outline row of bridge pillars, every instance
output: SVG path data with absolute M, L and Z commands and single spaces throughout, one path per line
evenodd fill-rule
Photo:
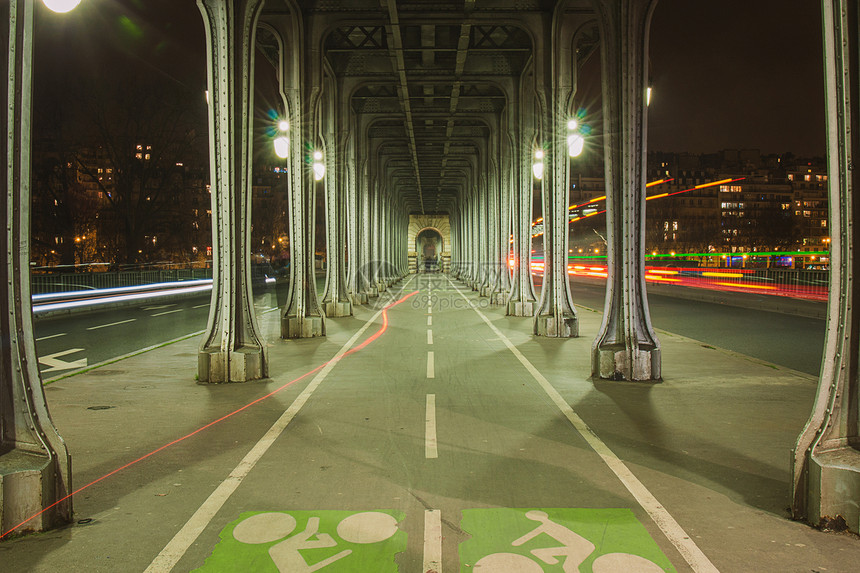
M 517 100 L 512 124 L 520 128 L 498 141 L 505 170 L 499 170 L 494 162 L 474 190 L 465 196 L 453 216 L 453 272 L 475 290 L 499 304 L 507 304 L 508 315 L 534 317 L 533 334 L 550 337 L 576 337 L 580 332 L 568 280 L 568 195 L 573 161 L 568 155 L 568 123 L 576 115 L 573 107 L 577 69 L 572 45 L 576 38 L 558 39 L 561 33 L 545 33 L 528 77 L 534 81 L 521 93 L 535 95 Z M 645 156 L 648 27 L 655 2 L 643 1 L 596 2 L 603 60 L 604 154 L 606 164 L 608 284 L 604 319 L 592 350 L 592 372 L 595 377 L 619 380 L 656 381 L 661 379 L 660 344 L 650 323 L 644 280 Z M 540 300 L 536 298 L 531 276 L 532 218 L 532 192 L 537 184 L 543 204 L 543 278 Z M 515 252 L 512 277 L 507 271 L 510 244 Z M 532 161 L 542 162 L 541 172 L 533 172 Z
M 516 316 L 535 316 L 534 333 L 547 336 L 576 336 L 578 329 L 566 275 L 567 185 L 571 166 L 562 143 L 551 138 L 566 118 L 573 86 L 546 58 L 535 63 L 537 118 L 528 119 L 523 101 L 484 152 L 482 173 L 451 215 L 454 274 Z M 854 0 L 823 0 L 832 265 L 827 333 L 821 378 L 812 413 L 793 452 L 792 509 L 795 517 L 813 522 L 842 519 L 849 530 L 860 531 L 860 427 L 858 409 L 860 315 L 855 309 L 854 269 L 860 265 L 853 239 L 860 216 L 853 197 L 859 187 L 856 155 L 860 153 L 860 71 L 860 10 Z M 0 5 L 3 44 L 9 57 L 2 59 L 5 136 L 0 146 L 6 159 L 2 280 L 6 290 L 0 300 L 0 522 L 3 535 L 21 524 L 21 530 L 41 530 L 72 519 L 70 455 L 50 417 L 37 364 L 29 286 L 30 132 L 34 0 L 9 0 Z M 202 382 L 231 382 L 266 377 L 269 373 L 266 345 L 256 324 L 249 281 L 250 111 L 253 107 L 253 40 L 263 0 L 198 0 L 207 33 L 213 229 L 214 284 L 210 314 L 199 355 L 198 370 Z M 656 0 L 594 0 L 602 44 L 607 207 L 608 282 L 604 318 L 593 345 L 592 372 L 597 377 L 648 381 L 661 377 L 660 346 L 648 319 L 643 253 L 646 64 L 648 24 Z M 384 291 L 407 273 L 407 217 L 404 206 L 371 170 L 328 168 L 329 176 L 320 183 L 305 163 L 303 146 L 294 145 L 290 153 L 291 293 L 280 318 L 283 338 L 324 336 L 326 315 L 339 317 Z M 336 124 L 321 136 L 315 127 L 333 119 L 319 113 L 320 63 L 301 56 L 281 77 L 285 106 L 299 141 L 309 141 L 346 156 L 346 165 L 367 164 L 354 139 Z M 544 286 L 538 302 L 530 277 L 531 150 L 541 141 L 547 177 L 541 181 L 544 210 Z M 329 278 L 322 302 L 316 294 L 314 243 L 315 195 L 321 185 L 327 195 L 328 243 L 347 247 L 329 255 Z M 546 49 L 558 62 L 570 56 L 545 33 Z M 512 237 L 515 265 L 510 275 L 506 267 Z

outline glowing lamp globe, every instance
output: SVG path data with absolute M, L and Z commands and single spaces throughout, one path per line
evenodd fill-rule
M 287 158 L 289 154 L 289 138 L 282 136 L 274 139 L 274 147 L 276 155 L 281 158 Z
M 67 13 L 77 7 L 81 0 L 43 0 L 43 3 L 51 10 L 57 13 Z

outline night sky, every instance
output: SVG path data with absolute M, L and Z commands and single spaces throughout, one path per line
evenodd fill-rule
M 824 124 L 820 2 L 812 0 L 660 0 L 653 18 L 651 46 L 651 73 L 654 96 L 649 113 L 649 150 L 711 152 L 727 148 L 758 148 L 767 153 L 793 152 L 799 155 L 824 155 Z M 73 13 L 61 16 L 51 14 L 37 1 L 35 90 L 65 90 L 65 84 L 78 75 L 91 75 L 109 81 L 113 66 L 124 66 L 202 91 L 205 87 L 204 35 L 201 16 L 194 0 L 85 0 Z

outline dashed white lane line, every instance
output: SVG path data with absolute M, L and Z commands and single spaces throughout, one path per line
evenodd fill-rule
M 38 342 L 41 341 L 58 337 L 64 336 L 67 334 L 65 333 L 59 333 L 57 334 L 49 335 L 34 339 Z
M 432 314 L 432 297 L 428 297 L 428 314 Z
M 425 510 L 424 537 L 424 558 L 422 571 L 426 572 L 433 571 L 437 573 L 442 573 L 441 563 L 442 559 L 442 543 L 441 510 Z
M 193 309 L 197 309 L 210 306 L 210 303 L 204 303 L 206 304 L 202 304 L 190 307 Z
M 428 351 L 427 356 L 427 378 L 435 378 L 434 351 Z
M 523 365 L 578 432 L 607 465 L 676 548 L 696 573 L 720 573 L 718 570 L 668 511 L 632 472 L 620 458 L 615 454 L 608 447 L 574 411 L 561 395 L 527 358 L 522 353 L 501 330 L 496 327 L 475 305 L 471 305 L 473 309 Z M 468 297 L 448 279 L 457 292 L 468 302 Z
M 166 311 L 150 315 L 151 317 L 155 317 L 169 314 L 183 311 L 185 309 L 173 309 L 175 310 Z
M 370 326 L 382 313 L 384 309 L 380 309 L 346 342 L 332 359 L 322 368 L 290 406 L 251 449 L 242 460 L 217 487 L 155 558 L 143 573 L 169 573 L 183 556 L 265 453 L 283 432 L 331 371 Z M 401 290 L 401 294 L 411 282 L 411 278 Z
M 433 331 L 429 329 L 428 328 L 427 335 L 427 344 L 429 345 L 433 345 Z
M 428 394 L 426 398 L 425 433 L 425 458 L 432 459 L 438 458 L 437 439 L 437 433 L 435 399 L 435 394 Z
M 428 316 L 427 321 L 427 326 L 432 326 L 432 316 Z
M 133 318 L 121 321 L 100 325 L 86 328 L 86 330 L 94 330 L 114 326 L 124 324 L 135 321 L 137 320 Z

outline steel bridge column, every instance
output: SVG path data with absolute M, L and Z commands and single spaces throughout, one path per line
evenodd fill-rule
M 470 230 L 470 250 L 469 279 L 467 283 L 472 290 L 477 290 L 478 284 L 478 269 L 480 258 L 480 214 L 477 193 L 478 195 L 477 184 L 471 183 L 469 200 L 470 220 L 469 224 Z
M 482 174 L 479 178 L 478 196 L 479 212 L 479 273 L 478 277 L 477 290 L 481 296 L 489 296 L 488 290 L 490 285 L 489 260 L 488 261 L 490 231 L 489 226 L 489 212 L 490 208 L 489 199 L 489 187 L 486 175 L 486 165 L 481 165 L 479 168 Z M 485 153 L 482 153 L 481 163 L 486 163 Z
M 860 391 L 860 314 L 855 304 L 857 293 L 855 270 L 860 268 L 860 249 L 855 245 L 860 216 L 857 193 L 860 189 L 858 162 L 860 155 L 860 81 L 860 8 L 854 0 L 823 0 L 823 15 L 829 197 L 829 214 L 832 242 L 828 317 L 824 355 L 817 394 L 809 420 L 799 437 L 794 451 L 792 512 L 794 517 L 816 525 L 845 526 L 854 533 L 860 533 L 860 449 L 858 398 Z
M 331 128 L 327 133 L 324 159 L 326 164 L 325 189 L 327 245 L 327 287 L 323 303 L 324 312 L 327 317 L 343 317 L 352 315 L 352 304 L 347 296 L 346 277 L 347 272 L 345 256 L 346 230 L 345 163 L 342 156 L 344 152 L 343 138 L 338 138 Z M 335 118 L 328 117 L 323 120 L 332 123 Z
M 500 278 L 498 255 L 498 215 L 499 211 L 497 165 L 495 159 L 490 157 L 487 163 L 491 168 L 488 172 L 488 188 L 488 210 L 487 214 L 488 222 L 487 252 L 488 280 L 485 296 L 489 297 L 491 305 L 499 292 Z
M 5 533 L 33 515 L 39 514 L 17 531 L 41 531 L 72 519 L 72 500 L 66 497 L 71 491 L 70 457 L 65 444 L 51 420 L 42 386 L 33 332 L 29 277 L 31 112 L 32 92 L 32 51 L 34 12 L 34 0 L 9 0 L 0 6 L 1 26 L 0 42 L 8 49 L 2 59 L 4 102 L 4 136 L 0 147 L 5 163 L 3 220 L 5 236 L 0 280 L 4 286 L 0 324 L 0 486 L 0 533 Z
M 544 274 L 540 305 L 534 321 L 534 334 L 549 337 L 578 337 L 578 322 L 569 286 L 568 265 L 569 222 L 568 209 L 570 162 L 567 151 L 566 130 L 574 91 L 573 80 L 574 66 L 571 55 L 571 39 L 562 15 L 555 15 L 552 32 L 544 34 L 545 41 L 537 50 L 545 56 L 539 60 L 544 64 L 539 70 L 541 103 L 541 108 L 547 111 L 540 116 L 544 127 L 545 152 L 544 163 L 546 167 L 544 176 L 541 180 L 543 211 Z
M 510 186 L 512 168 L 508 146 L 500 146 L 500 160 L 501 170 L 498 174 L 499 207 L 497 217 L 497 249 L 499 280 L 499 289 L 492 300 L 494 304 L 502 305 L 506 304 L 511 295 L 511 280 L 510 267 L 508 263 L 510 244 L 511 227 L 510 222 L 511 198 L 511 184 Z M 504 130 L 498 137 L 501 143 L 505 134 Z
M 358 197 L 358 169 L 355 150 L 355 131 L 353 128 L 350 132 L 345 160 L 346 165 L 345 172 L 347 179 L 348 239 L 348 260 L 349 270 L 348 295 L 353 304 L 363 304 L 367 302 L 367 297 L 362 279 L 362 265 L 365 258 L 362 252 L 363 243 L 361 235 L 363 225 L 359 227 L 360 214 L 359 210 L 360 204 Z
M 521 145 L 515 157 L 515 162 L 518 167 L 516 172 L 518 176 L 516 189 L 514 195 L 516 199 L 516 208 L 513 212 L 514 234 L 514 243 L 516 263 L 514 271 L 517 275 L 514 286 L 513 295 L 508 304 L 507 314 L 513 316 L 532 316 L 536 313 L 537 303 L 531 273 L 531 248 L 532 190 L 533 186 L 531 166 L 533 151 L 525 135 L 520 137 Z
M 661 380 L 661 346 L 651 325 L 644 279 L 646 124 L 647 54 L 650 19 L 656 0 L 598 0 L 595 4 L 599 16 L 603 78 L 603 105 L 606 169 L 608 272 L 606 301 L 602 325 L 592 348 L 592 374 L 601 378 L 620 380 Z
M 200 382 L 237 382 L 263 378 L 269 374 L 266 346 L 257 326 L 251 289 L 249 247 L 250 234 L 252 129 L 254 50 L 256 26 L 263 3 L 259 0 L 201 0 L 198 4 L 203 16 L 207 42 L 208 87 L 210 96 L 209 113 L 210 155 L 213 244 L 213 286 L 208 323 L 198 355 L 198 378 Z

